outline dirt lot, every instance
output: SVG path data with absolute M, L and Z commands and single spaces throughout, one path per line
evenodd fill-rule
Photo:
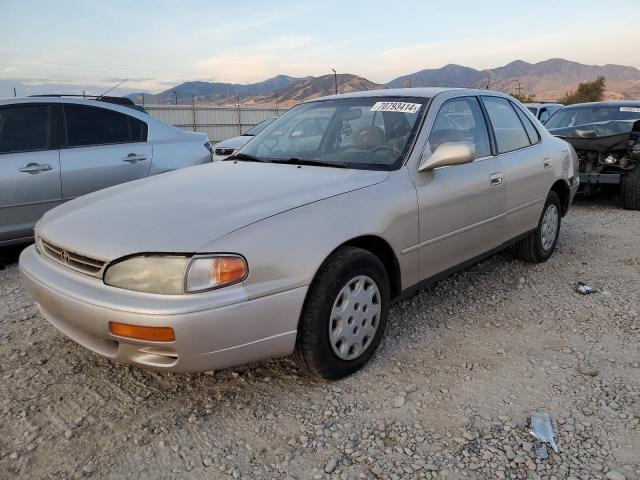
M 161 374 L 110 363 L 66 339 L 45 322 L 19 284 L 16 263 L 10 263 L 0 275 L 0 478 L 273 478 L 405 478 L 640 479 L 640 213 L 620 210 L 612 200 L 578 201 L 564 223 L 558 252 L 545 264 L 532 267 L 503 253 L 418 293 L 393 307 L 388 335 L 371 365 L 351 378 L 332 384 L 314 383 L 300 376 L 290 359 L 277 360 L 221 372 L 185 376 Z M 559 455 L 548 448 L 548 459 L 535 459 L 539 443 L 528 434 L 527 419 L 537 409 L 550 411 L 558 435 Z M 573 284 L 582 279 L 602 291 L 585 297 L 575 293 Z

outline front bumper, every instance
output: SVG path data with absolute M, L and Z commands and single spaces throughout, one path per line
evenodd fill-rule
M 221 369 L 267 358 L 289 355 L 294 349 L 298 321 L 308 287 L 300 287 L 247 301 L 242 284 L 212 292 L 180 296 L 151 295 L 107 286 L 99 279 L 80 274 L 58 265 L 38 254 L 34 246 L 30 246 L 20 255 L 20 272 L 23 285 L 34 297 L 43 316 L 60 331 L 84 347 L 114 360 L 150 368 L 178 372 L 191 372 Z M 109 321 L 156 327 L 172 327 L 176 338 L 174 342 L 158 342 L 142 341 L 114 336 L 109 331 Z

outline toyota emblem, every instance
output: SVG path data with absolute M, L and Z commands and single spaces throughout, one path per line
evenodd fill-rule
M 60 254 L 61 261 L 64 263 L 68 263 L 69 261 L 69 256 L 68 252 L 64 251 L 63 250 Z

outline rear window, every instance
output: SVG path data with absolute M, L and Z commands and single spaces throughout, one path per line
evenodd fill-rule
M 65 105 L 64 109 L 67 137 L 67 146 L 72 147 L 125 143 L 146 141 L 147 131 L 146 123 L 124 114 L 104 109 L 72 105 Z
M 0 153 L 11 153 L 44 150 L 50 148 L 50 122 L 49 107 L 45 105 L 26 105 L 22 106 L 13 106 L 0 109 Z

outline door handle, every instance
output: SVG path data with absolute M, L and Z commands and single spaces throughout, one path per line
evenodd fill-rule
M 490 186 L 497 186 L 503 183 L 503 178 L 502 173 L 494 173 L 489 176 L 489 180 Z
M 545 157 L 543 160 L 543 165 L 545 169 L 551 168 L 552 166 L 552 161 L 550 157 Z
M 138 155 L 134 153 L 131 153 L 126 156 L 122 158 L 122 161 L 131 163 L 135 163 L 139 161 L 143 161 L 147 159 L 146 155 Z
M 52 165 L 48 164 L 28 163 L 26 166 L 19 169 L 20 172 L 35 174 L 39 173 L 43 171 L 48 171 L 53 169 Z

